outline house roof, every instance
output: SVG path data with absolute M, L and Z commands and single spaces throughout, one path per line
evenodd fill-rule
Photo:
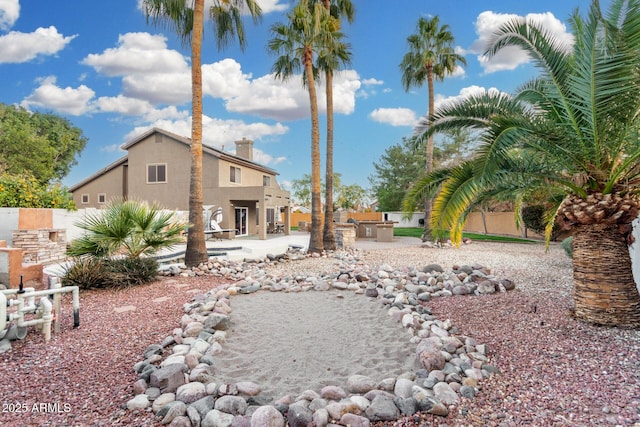
M 280 175 L 277 171 L 252 161 L 203 144 L 203 154 L 207 154 L 221 159 L 274 175 Z M 159 133 L 165 135 L 178 142 L 190 146 L 191 144 L 191 139 L 156 127 L 154 127 L 139 135 L 135 138 L 121 146 L 124 151 L 139 143 L 155 133 Z M 127 162 L 129 156 L 125 156 L 119 159 L 76 184 L 70 187 L 68 191 L 72 192 L 102 175 L 119 166 Z
M 127 162 L 129 157 L 123 156 L 117 160 L 100 170 L 88 177 L 70 187 L 69 187 L 68 191 L 72 192 L 83 186 L 98 177 L 105 174 L 110 171 L 114 169 Z

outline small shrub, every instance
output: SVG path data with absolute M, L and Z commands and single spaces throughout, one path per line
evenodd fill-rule
M 154 280 L 157 274 L 158 269 L 158 265 L 156 260 L 152 258 L 124 258 L 112 259 L 92 257 L 84 257 L 75 259 L 73 264 L 66 270 L 62 279 L 63 285 L 73 286 L 77 286 L 81 289 L 118 289 L 150 282 Z
M 158 262 L 153 258 L 145 257 L 135 258 L 127 257 L 111 260 L 109 262 L 109 268 L 113 274 L 119 274 L 123 276 L 120 280 L 124 280 L 127 284 L 126 286 L 148 283 L 156 279 L 158 268 Z
M 66 268 L 62 280 L 62 284 L 66 286 L 77 286 L 81 289 L 101 289 L 110 287 L 109 272 L 104 259 L 92 257 L 78 258 L 74 259 L 72 265 Z
M 571 236 L 567 238 L 566 238 L 561 242 L 561 246 L 564 250 L 567 256 L 572 259 L 573 257 L 573 247 L 572 245 L 573 241 L 573 237 Z

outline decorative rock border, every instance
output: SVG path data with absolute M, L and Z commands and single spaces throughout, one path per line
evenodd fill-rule
M 133 385 L 136 396 L 126 404 L 129 410 L 151 408 L 164 425 L 192 427 L 249 426 L 261 427 L 298 426 L 335 424 L 367 427 L 371 421 L 389 421 L 421 411 L 446 417 L 450 405 L 457 405 L 461 397 L 473 399 L 479 391 L 481 380 L 500 371 L 489 363 L 487 346 L 459 333 L 449 320 L 438 320 L 425 305 L 431 298 L 505 292 L 515 287 L 511 280 L 494 278 L 484 266 L 454 266 L 448 273 L 435 263 L 419 269 L 396 270 L 385 264 L 376 270 L 354 267 L 354 252 L 337 251 L 332 254 L 340 263 L 337 273 L 326 274 L 320 277 L 295 275 L 271 276 L 263 269 L 265 262 L 286 261 L 304 256 L 295 251 L 284 256 L 256 262 L 213 261 L 193 271 L 173 268 L 164 274 L 194 275 L 213 274 L 238 281 L 234 284 L 222 285 L 206 293 L 196 295 L 192 302 L 185 304 L 181 327 L 176 329 L 160 343 L 148 345 L 143 355 L 144 360 L 135 364 L 134 369 L 140 379 Z M 262 291 L 303 292 L 312 290 L 321 291 L 331 289 L 351 291 L 378 300 L 388 308 L 387 313 L 412 332 L 410 343 L 416 346 L 416 356 L 423 369 L 376 382 L 362 375 L 349 376 L 346 387 L 326 386 L 319 391 L 308 390 L 297 396 L 287 395 L 272 403 L 260 395 L 261 387 L 254 383 L 217 384 L 214 380 L 214 361 L 225 340 L 231 312 L 231 296 Z

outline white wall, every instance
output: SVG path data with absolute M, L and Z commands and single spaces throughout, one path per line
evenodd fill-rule
M 95 212 L 98 210 L 89 208 L 91 209 L 82 209 L 75 211 L 69 211 L 65 209 L 53 209 L 52 220 L 53 218 L 53 228 L 66 229 L 67 242 L 68 242 L 78 237 L 82 234 L 82 230 L 74 225 L 74 224 L 80 220 L 89 212 Z M 0 240 L 6 240 L 9 247 L 12 247 L 12 233 L 18 229 L 19 213 L 19 208 L 0 208 Z
M 12 232 L 18 228 L 18 208 L 0 208 L 0 240 L 6 240 L 8 245 L 11 246 L 12 240 Z
M 419 224 L 419 219 L 424 218 L 424 212 L 414 212 L 409 220 L 403 218 L 403 212 L 394 211 L 392 212 L 382 212 L 382 220 L 387 221 L 391 221 L 395 222 L 394 227 L 401 228 L 418 227 L 422 227 L 424 226 Z

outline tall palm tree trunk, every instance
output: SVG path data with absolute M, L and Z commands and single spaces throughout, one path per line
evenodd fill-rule
M 428 121 L 431 122 L 431 116 L 434 110 L 434 79 L 432 66 L 427 66 L 428 105 Z M 425 201 L 425 212 L 424 231 L 422 237 L 422 241 L 427 241 L 432 239 L 433 235 L 430 225 L 430 219 L 432 211 L 432 200 L 428 197 Z M 426 155 L 426 173 L 428 174 L 433 171 L 434 136 L 430 135 L 427 140 Z
M 576 226 L 573 241 L 574 299 L 576 318 L 592 323 L 615 326 L 640 327 L 640 295 L 634 281 L 626 237 L 620 232 L 618 224 L 602 223 Z
M 193 27 L 191 47 L 192 53 L 192 131 L 190 151 L 191 155 L 189 210 L 189 221 L 192 225 L 189 230 L 185 255 L 185 265 L 190 266 L 196 266 L 208 260 L 204 234 L 203 207 L 202 178 L 202 84 L 201 57 L 201 49 L 203 34 L 204 6 L 204 0 L 195 0 L 194 7 Z
M 319 253 L 323 251 L 322 234 L 322 225 L 320 173 L 320 153 L 319 144 L 320 140 L 319 123 L 316 88 L 313 73 L 313 57 L 311 49 L 306 49 L 304 62 L 310 101 L 311 117 L 311 148 L 312 170 L 311 188 L 312 222 L 308 251 L 312 253 Z
M 326 88 L 327 128 L 326 153 L 325 196 L 325 204 L 323 238 L 324 250 L 335 250 L 336 248 L 334 223 L 333 218 L 333 132 L 334 128 L 333 111 L 332 81 L 333 77 L 333 73 L 327 70 L 326 75 Z

